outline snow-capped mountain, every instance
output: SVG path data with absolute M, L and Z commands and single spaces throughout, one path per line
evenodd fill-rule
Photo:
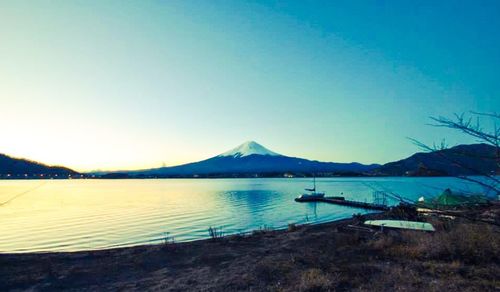
M 216 156 L 202 161 L 176 166 L 129 172 L 127 174 L 138 176 L 188 177 L 199 176 L 219 176 L 223 177 L 265 175 L 285 173 L 298 173 L 307 174 L 323 172 L 334 173 L 359 173 L 368 172 L 380 166 L 376 164 L 369 165 L 365 165 L 358 163 L 337 163 L 313 161 L 300 158 L 285 156 L 272 151 L 253 141 L 249 141 L 235 148 Z
M 283 156 L 270 150 L 259 144 L 254 141 L 248 141 L 233 149 L 218 155 L 218 157 L 224 157 L 229 156 L 237 158 L 253 155 L 260 155 L 279 156 Z

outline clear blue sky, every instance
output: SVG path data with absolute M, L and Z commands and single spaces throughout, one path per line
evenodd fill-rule
M 426 126 L 429 116 L 469 111 L 498 112 L 500 108 L 500 1 L 155 1 L 1 1 L 0 6 L 0 87 L 1 125 L 0 152 L 84 170 L 156 167 L 200 160 L 228 150 L 247 140 L 255 140 L 274 151 L 287 155 L 327 161 L 385 162 L 400 159 L 419 150 L 405 138 L 414 137 L 429 143 L 446 138 L 450 144 L 474 142 L 447 131 Z

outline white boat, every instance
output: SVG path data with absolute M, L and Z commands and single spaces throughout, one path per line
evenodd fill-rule
M 382 228 L 386 227 L 389 228 L 406 229 L 424 231 L 435 231 L 435 230 L 432 224 L 424 222 L 409 221 L 403 220 L 368 220 L 363 223 L 366 225 L 375 226 L 379 226 Z
M 317 192 L 316 189 L 315 177 L 314 176 L 313 183 L 313 188 L 307 188 L 304 190 L 310 193 L 304 193 L 299 196 L 298 199 L 307 199 L 318 198 L 322 198 L 326 195 L 325 194 L 324 192 Z

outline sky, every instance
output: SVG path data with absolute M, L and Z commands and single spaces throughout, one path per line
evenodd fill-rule
M 440 142 L 444 137 L 450 145 L 476 142 L 454 132 L 428 126 L 430 116 L 446 116 L 469 111 L 498 112 L 500 108 L 500 37 L 500 1 L 173 1 L 0 1 L 0 153 L 73 168 L 80 171 L 148 168 L 198 161 L 221 153 L 251 139 L 278 153 L 321 161 L 379 163 L 402 159 L 420 150 L 406 138 L 415 138 L 427 143 Z

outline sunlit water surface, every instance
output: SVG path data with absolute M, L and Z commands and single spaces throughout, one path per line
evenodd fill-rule
M 311 187 L 311 179 L 160 179 L 152 180 L 0 180 L 0 231 L 0 252 L 61 251 L 70 251 L 105 248 L 162 242 L 166 235 L 174 237 L 176 241 L 189 241 L 209 237 L 207 229 L 211 226 L 221 228 L 225 234 L 245 232 L 265 227 L 284 228 L 290 223 L 317 223 L 350 217 L 355 213 L 366 213 L 366 210 L 320 203 L 297 203 L 293 201 L 305 187 Z M 324 191 L 330 196 L 343 194 L 347 199 L 371 202 L 373 189 L 397 192 L 413 200 L 422 195 L 435 196 L 445 188 L 479 191 L 476 186 L 454 178 L 324 178 L 317 181 L 318 190 Z

